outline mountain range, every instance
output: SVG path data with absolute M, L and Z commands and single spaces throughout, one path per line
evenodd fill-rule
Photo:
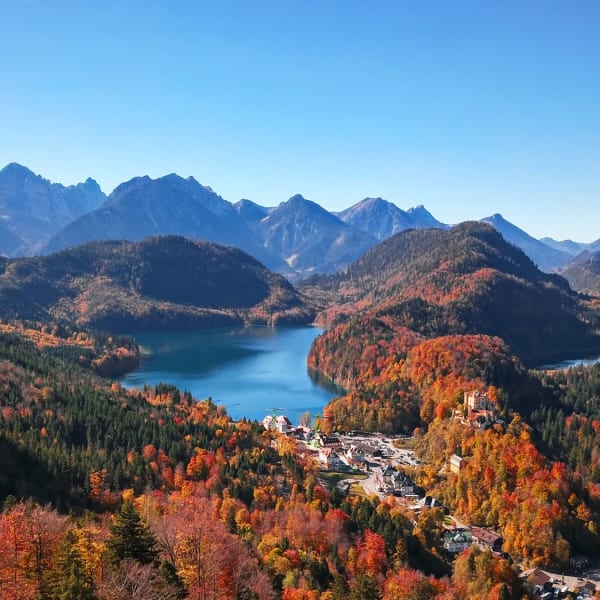
M 138 241 L 150 236 L 177 235 L 238 247 L 251 255 L 268 267 L 295 281 L 312 274 L 332 273 L 346 268 L 379 242 L 399 232 L 410 229 L 437 228 L 446 229 L 450 226 L 440 222 L 421 205 L 405 211 L 383 198 L 367 198 L 340 212 L 331 212 L 298 194 L 275 207 L 266 207 L 246 199 L 232 204 L 191 177 L 185 178 L 172 174 L 159 178 L 137 177 L 120 185 L 107 197 L 93 179 L 68 187 L 50 182 L 23 166 L 12 162 L 0 171 L 0 255 L 13 257 L 47 254 L 86 242 L 97 240 L 122 240 Z M 485 219 L 510 242 L 523 250 L 544 272 L 561 270 L 581 252 L 600 250 L 600 240 L 590 244 L 544 238 L 539 241 L 504 219 L 499 213 Z

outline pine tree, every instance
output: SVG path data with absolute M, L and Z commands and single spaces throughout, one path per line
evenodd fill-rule
M 74 544 L 76 538 L 70 531 L 66 536 L 57 559 L 55 568 L 49 576 L 48 589 L 51 600 L 96 600 L 93 577 L 89 573 L 79 552 Z
M 106 543 L 106 555 L 109 562 L 115 566 L 119 565 L 126 559 L 133 560 L 142 564 L 149 564 L 157 558 L 156 540 L 142 519 L 132 502 L 128 500 L 123 504 L 110 525 L 110 535 Z
M 337 574 L 334 579 L 331 588 L 331 600 L 347 600 L 349 592 L 349 587 L 345 577 Z
M 373 577 L 360 573 L 355 579 L 350 587 L 349 600 L 381 600 L 382 597 L 380 592 Z

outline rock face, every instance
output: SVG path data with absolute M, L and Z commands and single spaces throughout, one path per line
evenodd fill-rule
M 0 234 L 3 238 L 0 248 L 0 252 L 9 255 L 28 255 L 37 253 L 48 240 L 59 230 L 82 215 L 97 208 L 105 201 L 106 197 L 94 179 L 88 179 L 83 183 L 66 187 L 60 184 L 54 184 L 31 171 L 27 168 L 12 162 L 0 171 Z
M 350 264 L 376 243 L 376 239 L 352 227 L 317 204 L 296 194 L 286 202 L 281 203 L 277 208 L 271 210 L 268 215 L 256 223 L 255 229 L 260 236 L 266 249 L 284 259 L 291 268 L 305 275 L 313 273 L 327 273 L 339 270 Z
M 435 219 L 422 205 L 405 211 L 400 209 L 392 203 L 381 198 L 365 198 L 364 200 L 337 214 L 341 220 L 381 241 L 401 231 L 413 228 L 445 228 L 446 226 Z

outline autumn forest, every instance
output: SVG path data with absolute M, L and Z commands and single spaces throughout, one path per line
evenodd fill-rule
M 546 360 L 581 356 L 600 349 L 598 299 L 573 293 L 564 279 L 539 272 L 531 261 L 487 226 L 467 224 L 448 231 L 406 231 L 379 245 L 342 274 L 308 279 L 297 291 L 281 279 L 265 275 L 255 262 L 245 263 L 244 306 L 235 306 L 236 286 L 222 287 L 217 263 L 222 254 L 233 269 L 230 253 L 169 239 L 170 252 L 206 254 L 212 284 L 200 289 L 214 300 L 198 306 L 193 279 L 178 299 L 176 274 L 166 280 L 152 276 L 155 259 L 164 277 L 176 262 L 160 262 L 160 240 L 140 246 L 86 247 L 55 255 L 49 262 L 3 262 L 0 295 L 10 310 L 0 316 L 0 598 L 7 600 L 197 599 L 202 600 L 484 600 L 529 598 L 533 592 L 519 570 L 537 566 L 569 573 L 576 557 L 600 555 L 600 366 L 578 367 L 565 371 L 534 368 Z M 316 318 L 328 328 L 315 342 L 307 359 L 309 367 L 344 390 L 323 411 L 318 426 L 326 434 L 359 430 L 409 439 L 419 464 L 401 468 L 439 504 L 414 512 L 402 498 L 354 493 L 324 475 L 310 450 L 296 439 L 247 420 L 233 421 L 223 408 L 165 383 L 135 391 L 123 388 L 114 377 L 136 366 L 140 354 L 133 338 L 99 331 L 101 323 L 135 322 L 138 328 L 159 326 L 163 312 L 181 329 L 208 315 L 226 319 Z M 502 549 L 497 553 L 476 545 L 453 555 L 443 545 L 450 524 L 449 513 L 462 523 L 500 533 Z M 470 421 L 466 395 L 475 391 L 489 399 L 493 420 L 481 427 Z M 19 301 L 51 288 L 53 296 L 46 304 Z M 143 267 L 134 272 L 126 265 L 131 252 L 143 255 Z M 115 289 L 125 308 L 108 302 Z M 459 459 L 460 469 L 448 468 L 452 458 Z

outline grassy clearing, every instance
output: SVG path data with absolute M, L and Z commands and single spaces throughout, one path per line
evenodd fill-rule
M 337 471 L 320 471 L 319 477 L 326 481 L 330 489 L 331 489 L 341 481 L 348 479 L 358 479 L 362 480 L 367 478 L 366 474 L 359 472 Z

